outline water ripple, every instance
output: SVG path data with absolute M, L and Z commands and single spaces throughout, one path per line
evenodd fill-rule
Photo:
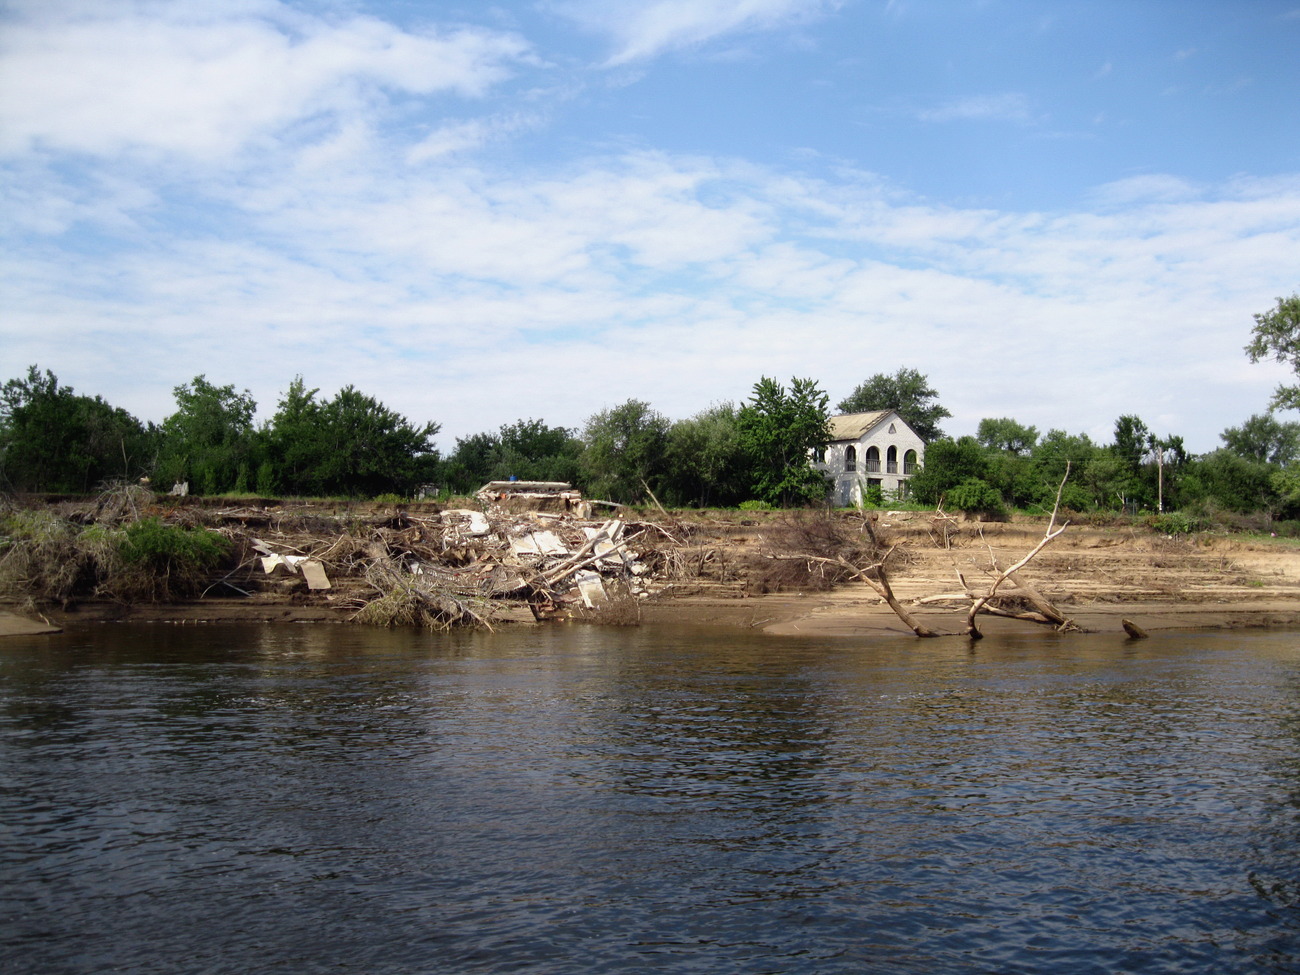
M 215 627 L 185 633 L 122 626 L 9 643 L 0 648 L 0 941 L 12 972 L 737 972 L 1293 972 L 1300 962 L 1300 638 L 1283 633 L 1158 637 L 1135 646 L 1111 638 L 987 639 L 977 652 L 905 642 L 819 644 L 699 631 L 563 629 L 439 637 L 333 628 Z

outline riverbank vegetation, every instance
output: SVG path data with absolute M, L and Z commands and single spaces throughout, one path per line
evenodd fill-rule
M 26 599 L 34 604 L 57 604 L 64 607 L 79 599 L 94 598 L 129 604 L 139 602 L 165 602 L 196 597 L 210 584 L 211 575 L 231 553 L 233 545 L 225 535 L 173 519 L 166 522 L 157 514 L 144 514 L 151 499 L 140 498 L 141 488 L 128 484 L 105 493 L 91 509 L 74 518 L 53 508 L 8 506 L 0 509 L 0 594 Z
M 159 423 L 143 422 L 116 406 L 63 385 L 52 372 L 34 367 L 0 387 L 0 491 L 89 494 L 110 480 L 149 482 L 164 492 L 181 483 L 194 493 L 272 497 L 407 498 L 463 495 L 494 479 L 568 481 L 594 498 L 625 504 L 646 503 L 679 508 L 778 508 L 825 504 L 826 483 L 807 460 L 828 438 L 829 397 L 812 378 L 758 379 L 745 402 L 715 404 L 691 417 L 672 420 L 638 398 L 594 413 L 577 429 L 528 418 L 459 439 L 445 456 L 433 445 L 438 423 L 412 421 L 350 385 L 327 397 L 296 377 L 268 421 L 256 423 L 257 405 L 248 390 L 216 385 L 201 375 L 174 388 L 176 409 Z M 1061 507 L 1074 513 L 1148 513 L 1172 533 L 1215 524 L 1243 524 L 1283 531 L 1300 515 L 1300 424 L 1260 411 L 1224 429 L 1217 449 L 1194 456 L 1176 431 L 1154 430 L 1138 415 L 1119 416 L 1109 444 L 1058 428 L 1045 431 L 1014 417 L 985 417 L 974 436 L 945 437 L 938 423 L 951 416 L 924 374 L 904 368 L 871 376 L 836 405 L 839 412 L 895 409 L 928 440 L 924 463 L 908 484 L 908 498 L 869 496 L 877 506 L 897 506 L 906 501 L 995 518 L 1012 511 L 1049 511 L 1068 466 Z M 1291 296 L 1257 318 L 1250 358 L 1276 357 L 1300 369 L 1300 296 Z M 1300 387 L 1282 386 L 1270 406 L 1281 409 L 1300 406 Z

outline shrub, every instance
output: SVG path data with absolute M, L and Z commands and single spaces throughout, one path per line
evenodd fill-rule
M 1149 517 L 1148 524 L 1155 532 L 1172 536 L 1189 534 L 1200 531 L 1204 531 L 1211 527 L 1207 521 L 1192 517 L 1181 511 L 1173 511 Z
M 129 524 L 123 529 L 118 544 L 118 554 L 121 561 L 120 571 L 104 581 L 102 588 L 113 595 L 128 600 L 143 598 L 159 601 L 198 594 L 211 570 L 218 565 L 229 550 L 229 542 L 217 532 L 164 524 L 157 518 L 147 518 Z
M 968 514 L 976 514 L 999 515 L 1004 514 L 1000 492 L 980 478 L 968 478 L 949 490 L 946 497 L 949 506 Z
M 773 505 L 765 501 L 759 500 L 747 500 L 742 502 L 738 505 L 738 509 L 744 511 L 768 511 L 775 510 Z
M 35 599 L 57 601 L 65 604 L 76 594 L 93 587 L 98 568 L 92 556 L 80 543 L 82 534 L 69 522 L 49 512 L 20 510 L 11 513 L 0 522 L 0 592 L 25 595 Z

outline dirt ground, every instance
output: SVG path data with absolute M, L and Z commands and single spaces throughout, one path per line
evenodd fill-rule
M 1300 625 L 1300 542 L 1277 538 L 1221 534 L 1167 537 L 1139 525 L 1095 527 L 1071 524 L 1019 573 L 1083 631 L 1122 631 L 1121 619 L 1129 619 L 1146 631 L 1174 628 Z M 977 591 L 988 584 L 997 569 L 1013 565 L 1042 539 L 1047 519 L 1018 518 L 1009 523 L 938 522 L 927 513 L 894 513 L 880 517 L 881 534 L 899 547 L 890 559 L 890 580 L 896 596 L 924 625 L 941 632 L 961 631 L 969 604 L 959 575 Z M 698 616 L 777 634 L 833 637 L 910 632 L 877 594 L 862 582 L 847 582 L 827 592 L 782 593 L 729 601 L 696 596 L 650 612 L 650 619 Z M 1034 623 L 980 616 L 980 627 L 987 632 L 1034 628 Z
M 1119 631 L 1123 617 L 1149 631 L 1169 628 L 1300 625 L 1300 543 L 1288 539 L 1213 533 L 1171 538 L 1138 524 L 1115 526 L 1068 525 L 1020 574 L 1083 631 Z M 687 622 L 758 629 L 772 634 L 833 637 L 910 632 L 873 589 L 852 580 L 827 587 L 814 571 L 807 586 L 774 592 L 760 577 L 774 552 L 790 550 L 781 530 L 790 517 L 779 513 L 710 513 L 662 516 L 624 511 L 630 545 L 651 568 L 637 606 L 641 623 Z M 931 513 L 879 514 L 876 529 L 885 544 L 896 546 L 887 563 L 895 595 L 926 625 L 941 632 L 960 633 L 969 603 L 961 579 L 978 592 L 997 570 L 1015 563 L 1042 539 L 1047 519 L 1019 518 L 1005 524 L 937 520 Z M 246 596 L 219 585 L 207 598 L 183 603 L 127 606 L 89 601 L 57 611 L 10 600 L 0 613 L 0 635 L 81 621 L 122 619 L 179 623 L 231 620 L 286 622 L 346 622 L 356 610 L 357 589 L 342 571 L 330 568 L 337 586 L 329 592 L 309 592 L 301 579 L 264 579 L 254 571 L 238 578 Z M 268 515 L 265 508 L 208 506 L 203 519 L 233 533 L 246 531 L 301 552 L 337 547 L 326 525 L 330 518 L 346 518 L 351 532 L 409 538 L 441 514 L 435 505 L 397 512 L 352 505 L 344 515 L 314 509 L 308 517 L 297 511 L 294 535 L 287 514 Z M 502 604 L 497 622 L 536 625 L 526 604 Z M 1039 629 L 1037 624 L 981 616 L 984 631 Z M 832 516 L 844 532 L 860 532 L 863 516 L 843 512 Z M 531 516 L 513 511 L 509 516 L 516 528 Z M 301 526 L 314 526 L 319 536 L 314 540 Z

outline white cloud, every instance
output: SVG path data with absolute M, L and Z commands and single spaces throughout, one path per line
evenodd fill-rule
M 986 120 L 1025 123 L 1033 120 L 1028 99 L 1021 93 L 1003 93 L 994 95 L 973 96 L 952 101 L 931 109 L 923 110 L 917 114 L 923 121 L 940 122 L 963 120 L 982 121 Z
M 1300 180 L 1245 181 L 1208 190 L 1152 193 L 1125 209 L 1042 214 L 937 207 L 895 198 L 862 174 L 833 182 L 715 160 L 645 153 L 591 158 L 561 171 L 494 175 L 461 167 L 401 177 L 375 161 L 295 171 L 253 199 L 228 186 L 234 229 L 131 242 L 81 259 L 73 275 L 61 251 L 36 248 L 0 268 L 8 308 L 4 340 L 11 361 L 52 367 L 62 379 L 157 420 L 167 411 L 169 388 L 199 372 L 249 388 L 269 407 L 295 373 L 328 390 L 352 382 L 412 417 L 438 419 L 450 439 L 530 415 L 573 426 L 595 410 L 637 395 L 671 416 L 687 416 L 718 399 L 743 398 L 758 375 L 815 376 L 837 401 L 869 374 L 908 365 L 925 371 L 955 414 L 951 430 L 968 433 L 984 415 L 1013 415 L 1040 428 L 1105 429 L 1121 412 L 1163 417 L 1197 449 L 1212 449 L 1218 430 L 1262 408 L 1278 376 L 1264 366 L 1240 368 L 1252 313 L 1294 289 L 1293 253 L 1300 252 Z M 81 220 L 100 219 L 71 201 Z
M 1300 252 L 1300 178 L 1207 183 L 1154 172 L 1102 185 L 1080 208 L 1045 213 L 936 205 L 902 193 L 875 175 L 846 167 L 824 177 L 731 159 L 647 151 L 592 151 L 568 129 L 564 162 L 503 151 L 495 168 L 474 151 L 543 127 L 556 100 L 519 105 L 506 98 L 431 112 L 426 96 L 475 97 L 531 63 L 530 47 L 513 35 L 481 30 L 415 31 L 356 17 L 326 21 L 274 0 L 31 3 L 0 33 L 0 142 L 10 154 L 1 184 L 0 339 L 12 376 L 30 362 L 51 368 L 65 381 L 154 420 L 170 411 L 170 388 L 198 373 L 251 388 L 267 409 L 296 373 L 328 391 L 352 382 L 410 416 L 444 423 L 443 442 L 529 415 L 575 427 L 593 411 L 636 395 L 673 417 L 745 395 L 759 375 L 816 377 L 837 401 L 870 374 L 906 365 L 926 372 L 953 413 L 952 432 L 972 432 L 982 415 L 1011 415 L 1038 426 L 1105 431 L 1121 412 L 1163 418 L 1197 450 L 1215 447 L 1218 430 L 1264 407 L 1281 367 L 1244 363 L 1251 316 L 1297 288 L 1294 255 Z M 568 8 L 608 33 L 625 62 L 715 37 L 817 15 L 819 2 L 637 3 L 625 25 L 592 4 Z M 1010 93 L 936 108 L 929 118 L 1032 120 L 1026 97 Z
M 449 122 L 421 140 L 408 150 L 406 157 L 408 163 L 417 164 L 440 159 L 444 157 L 478 149 L 493 142 L 509 137 L 539 124 L 535 116 L 514 115 Z
M 554 4 L 555 9 L 587 29 L 607 35 L 615 45 L 616 51 L 607 61 L 607 66 L 618 66 L 652 58 L 666 51 L 700 45 L 721 36 L 744 31 L 770 30 L 816 17 L 837 4 L 823 0 L 633 0 L 616 5 L 599 0 L 570 0 Z
M 357 114 L 370 107 L 379 89 L 422 95 L 444 92 L 473 98 L 508 76 L 512 65 L 530 56 L 527 44 L 516 36 L 475 29 L 411 32 L 365 16 L 334 22 L 298 14 L 280 3 L 238 4 L 233 15 L 201 4 L 135 5 L 112 3 L 30 8 L 0 33 L 0 154 L 13 155 L 37 148 L 103 154 L 138 148 L 197 156 L 230 155 L 258 138 L 312 118 Z

